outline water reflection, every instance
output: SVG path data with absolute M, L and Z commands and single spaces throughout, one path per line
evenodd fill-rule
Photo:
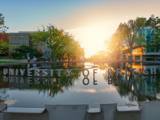
M 159 99 L 160 87 L 160 74 L 152 75 L 151 74 L 147 75 L 144 71 L 143 73 L 133 69 L 120 69 L 111 68 L 107 65 L 101 66 L 90 64 L 85 64 L 85 67 L 80 69 L 75 68 L 69 69 L 62 69 L 59 76 L 59 72 L 55 72 L 53 77 L 32 77 L 2 76 L 0 79 L 0 99 L 6 100 L 10 103 L 16 106 L 29 106 L 33 107 L 33 106 L 37 107 L 42 106 L 46 104 L 103 104 L 108 104 L 112 103 L 125 104 L 130 102 L 137 101 L 152 100 Z M 85 76 L 83 75 L 84 73 L 89 81 L 89 84 L 85 85 L 83 83 Z M 94 82 L 95 80 L 97 84 L 95 86 Z M 88 72 L 84 71 L 88 68 Z
M 76 80 L 80 75 L 80 69 L 63 69 L 60 74 L 55 72 L 55 76 L 58 76 L 56 77 L 26 77 L 8 76 L 2 76 L 0 80 L 0 88 L 20 89 L 22 90 L 25 89 L 30 89 L 34 90 L 35 89 L 40 91 L 38 92 L 48 92 L 49 97 L 50 96 L 53 96 L 59 92 L 63 92 L 64 87 L 65 88 L 68 88 L 73 85 L 75 79 Z
M 61 69 L 60 75 L 58 75 L 59 73 L 55 72 L 55 73 L 54 77 L 18 77 L 14 76 L 10 77 L 6 76 L 1 77 L 1 87 L 0 91 L 4 90 L 6 92 L 0 93 L 2 99 L 11 101 L 12 105 L 10 106 L 34 107 L 38 107 L 43 106 L 47 104 L 57 104 L 61 105 L 66 104 L 64 105 L 83 104 L 105 104 L 116 103 L 125 104 L 126 100 L 128 102 L 127 98 L 125 100 L 121 98 L 114 85 L 108 83 L 108 78 L 106 73 L 107 69 L 106 67 L 102 69 L 99 69 L 99 66 L 88 63 L 86 63 L 84 68 L 78 68 L 80 69 L 75 68 L 69 69 Z M 83 73 L 85 69 L 88 69 L 89 74 L 85 71 L 85 75 L 87 75 L 87 79 L 89 79 L 89 84 L 85 85 L 83 83 L 84 76 Z M 97 84 L 95 86 L 95 80 Z M 3 96 L 7 96 L 6 98 Z M 70 72 L 67 71 L 69 70 Z M 69 75 L 67 74 L 70 73 Z M 12 102 L 14 101 L 15 103 Z
M 159 99 L 160 87 L 160 75 L 157 68 L 159 68 L 156 64 L 155 66 L 151 65 L 153 66 L 143 66 L 143 68 L 146 68 L 140 71 L 134 68 L 130 69 L 116 69 L 112 70 L 112 74 L 111 77 L 114 83 L 117 87 L 117 89 L 121 96 L 128 96 L 131 101 L 140 101 L 151 100 L 155 100 Z

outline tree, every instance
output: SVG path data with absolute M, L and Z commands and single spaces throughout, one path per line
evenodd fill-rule
M 160 49 L 159 45 L 160 47 L 160 18 L 159 17 L 155 17 L 153 14 L 151 17 L 150 16 L 146 23 L 146 26 L 148 26 L 152 28 L 153 30 L 153 34 L 151 38 L 153 40 L 149 43 L 147 43 L 148 49 L 149 47 L 152 51 L 152 52 L 156 51 L 154 52 L 158 52 Z
M 158 17 L 153 16 L 155 15 L 151 15 L 151 18 L 150 16 L 148 20 L 147 20 L 145 25 L 148 26 L 152 27 L 153 28 L 157 28 L 157 26 L 160 22 L 160 18 Z
M 1 41 L 0 39 L 0 56 L 7 56 L 8 54 L 9 45 L 7 41 Z
M 47 31 L 44 30 L 42 31 L 35 32 L 31 34 L 32 44 L 35 45 L 42 42 L 47 42 L 47 41 L 49 34 Z
M 7 56 L 9 51 L 9 46 L 8 39 L 8 35 L 5 33 L 0 33 L 0 55 L 3 56 Z
M 160 28 L 157 27 L 155 30 L 153 39 L 154 39 L 152 44 L 153 46 L 151 47 L 154 47 L 155 51 L 158 52 L 160 51 Z
M 25 45 L 21 46 L 15 49 L 13 53 L 12 54 L 13 58 L 20 59 L 26 59 L 27 58 L 27 54 L 30 54 L 31 57 L 35 56 L 36 57 L 40 57 L 41 55 L 42 54 L 38 51 L 36 51 L 38 50 L 29 46 L 23 46 Z
M 5 26 L 5 22 L 4 19 L 5 19 L 3 15 L 3 14 L 0 13 L 0 33 L 3 32 L 5 32 L 8 28 L 9 27 Z
M 5 32 L 7 28 L 5 25 L 4 17 L 0 12 L 0 54 L 1 56 L 5 56 L 8 55 L 9 44 L 8 43 L 8 37 L 6 33 Z
M 35 49 L 36 49 L 40 52 L 41 52 L 43 56 L 45 59 L 49 59 L 50 53 L 49 46 L 48 48 L 47 42 L 49 34 L 48 31 L 47 32 L 44 28 L 43 31 L 38 31 L 30 34 L 31 39 L 32 43 L 32 47 Z
M 79 59 L 84 56 L 84 51 L 80 46 L 78 42 L 74 40 L 72 36 L 67 33 L 66 33 L 62 30 L 60 30 L 57 28 L 53 26 L 48 26 L 46 30 L 36 32 L 31 35 L 32 41 L 34 46 L 38 45 L 42 43 L 42 44 L 46 43 L 48 47 L 51 51 L 51 58 L 54 64 L 55 62 L 56 64 L 57 60 L 64 62 L 63 61 L 70 63 L 69 62 L 74 59 Z
M 48 29 L 49 33 L 48 42 L 49 47 L 52 49 L 52 58 L 54 62 L 58 59 L 59 60 L 64 60 L 62 61 L 67 60 L 69 63 L 71 59 L 79 59 L 84 56 L 84 52 L 82 48 L 80 47 L 79 43 L 72 38 L 72 36 L 68 35 L 70 34 L 64 32 L 63 30 L 59 30 L 53 26 L 49 26 Z
M 107 58 L 111 58 L 113 59 L 108 59 L 108 62 L 111 64 L 116 66 L 117 68 L 119 66 L 120 58 L 121 52 L 122 54 L 123 45 L 123 41 L 121 39 L 123 36 L 123 34 L 121 34 L 118 32 L 117 32 L 113 34 L 111 38 L 110 42 L 107 43 L 108 54 L 110 54 L 107 56 L 111 56 Z
M 135 20 L 130 20 L 126 23 L 121 23 L 118 28 L 116 32 L 120 35 L 119 38 L 120 39 L 123 41 L 124 45 L 125 48 L 126 46 L 129 50 L 130 56 L 130 64 L 132 67 L 133 55 L 132 56 L 133 49 L 134 47 L 140 45 L 145 45 L 145 41 L 143 36 L 140 33 L 139 35 L 139 30 L 143 28 L 145 26 L 146 20 L 145 18 L 138 18 Z

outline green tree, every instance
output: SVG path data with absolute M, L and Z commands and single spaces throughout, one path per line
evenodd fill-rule
M 53 26 L 48 26 L 47 29 L 43 29 L 43 31 L 39 31 L 32 34 L 31 33 L 32 42 L 34 47 L 37 48 L 37 46 L 41 46 L 42 45 L 47 44 L 48 47 L 51 51 L 51 58 L 53 62 L 54 63 L 58 62 L 56 61 L 58 60 L 63 62 L 64 61 L 69 63 L 70 61 L 74 59 L 74 60 L 79 59 L 84 56 L 84 51 L 80 46 L 78 42 L 74 40 L 72 36 L 67 33 L 66 33 L 62 30 L 60 30 L 56 28 Z
M 4 56 L 8 55 L 8 51 L 9 47 L 8 41 L 1 41 L 0 39 L 0 56 Z
M 125 47 L 129 48 L 130 58 L 130 65 L 132 66 L 133 57 L 132 52 L 133 54 L 133 48 L 138 45 L 145 45 L 145 41 L 143 36 L 140 33 L 139 35 L 139 30 L 143 28 L 145 26 L 146 20 L 145 18 L 138 18 L 135 20 L 130 20 L 126 23 L 121 23 L 118 28 L 116 32 L 120 35 L 119 38 L 120 39 L 122 40 L 124 44 L 123 43 L 124 47 Z
M 21 46 L 17 48 L 16 48 L 12 54 L 13 58 L 20 59 L 26 59 L 27 58 L 27 54 L 30 54 L 31 57 L 36 56 L 36 57 L 40 57 L 41 55 L 42 54 L 38 51 L 36 51 L 38 50 L 29 46 Z
M 0 54 L 1 56 L 5 56 L 8 55 L 9 44 L 8 43 L 8 37 L 6 33 L 4 32 L 8 29 L 5 25 L 5 23 L 4 19 L 5 19 L 3 15 L 0 13 Z
M 160 18 L 158 17 L 153 16 L 155 15 L 151 15 L 148 20 L 147 20 L 145 25 L 148 26 L 152 27 L 153 28 L 157 28 L 157 26 L 160 22 Z
M 153 39 L 153 43 L 152 44 L 156 52 L 160 51 L 160 28 L 156 28 L 155 31 Z
M 44 29 L 43 31 L 39 31 L 35 32 L 30 35 L 32 43 L 32 47 L 43 54 L 43 58 L 45 56 L 47 56 L 47 60 L 49 55 L 49 51 L 48 49 L 47 55 L 45 55 L 46 53 L 45 52 L 47 48 L 47 42 L 49 35 L 48 31 L 47 31 Z
M 160 47 L 160 18 L 159 17 L 155 17 L 153 14 L 151 17 L 150 16 L 146 23 L 146 26 L 152 27 L 152 28 L 154 31 L 152 38 L 152 41 L 149 43 L 147 43 L 147 47 L 151 49 L 153 51 L 158 52 L 160 49 L 159 45 Z
M 108 54 L 109 58 L 108 56 L 108 63 L 114 65 L 116 67 L 120 66 L 119 65 L 120 56 L 122 52 L 123 46 L 123 42 L 121 38 L 123 37 L 123 34 L 121 34 L 118 32 L 117 32 L 113 34 L 111 38 L 110 42 L 107 43 L 107 48 L 109 56 Z
M 35 32 L 31 34 L 32 43 L 35 47 L 38 43 L 44 42 L 48 42 L 47 41 L 49 35 L 48 31 L 42 30 L 44 31 L 41 31 Z
M 50 26 L 49 28 L 48 26 L 49 35 L 48 40 L 48 44 L 49 46 L 52 50 L 52 58 L 54 62 L 58 59 L 59 60 L 67 60 L 69 63 L 71 59 L 80 59 L 80 57 L 84 56 L 84 52 L 82 48 L 80 47 L 79 43 L 74 40 L 70 35 L 66 33 L 62 30 L 58 30 L 58 29 L 52 26 Z
M 5 19 L 2 13 L 0 13 L 0 33 L 3 32 L 5 32 L 8 28 L 9 27 L 5 26 L 5 20 L 3 19 Z

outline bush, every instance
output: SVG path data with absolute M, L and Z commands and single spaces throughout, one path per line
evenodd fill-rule
M 9 45 L 7 41 L 0 41 L 0 56 L 7 56 L 8 55 Z
M 29 46 L 21 46 L 17 48 L 16 48 L 12 54 L 12 57 L 16 59 L 26 59 L 27 58 L 27 54 L 29 54 L 31 58 L 34 56 L 38 58 L 42 56 L 42 53 L 36 49 Z

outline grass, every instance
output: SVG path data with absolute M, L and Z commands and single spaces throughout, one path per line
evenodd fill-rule
M 0 61 L 0 64 L 7 63 L 16 63 L 13 61 Z
M 10 64 L 14 64 L 18 63 L 25 62 L 24 60 L 20 60 L 12 59 L 0 59 L 0 65 Z

